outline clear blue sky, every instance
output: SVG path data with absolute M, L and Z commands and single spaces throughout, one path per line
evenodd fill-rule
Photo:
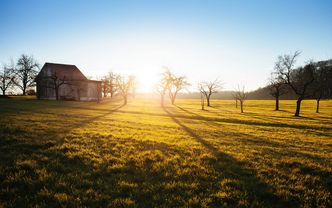
M 242 83 L 250 90 L 264 85 L 278 55 L 298 50 L 303 52 L 297 64 L 301 64 L 310 59 L 319 60 L 332 58 L 332 1 L 314 0 L 286 0 L 282 1 L 268 0 L 226 0 L 190 0 L 128 1 L 124 0 L 108 1 L 88 0 L 84 1 L 74 0 L 32 0 L 26 1 L 0 0 L 0 63 L 8 63 L 11 57 L 15 59 L 22 53 L 32 54 L 40 63 L 53 62 L 75 64 L 86 74 L 93 77 L 100 76 L 110 70 L 124 74 L 136 74 L 139 78 L 143 90 L 152 86 L 152 82 L 162 71 L 162 66 L 168 66 L 176 73 L 186 75 L 193 84 L 194 90 L 197 81 L 214 79 L 218 77 L 224 81 L 226 89 L 231 89 Z

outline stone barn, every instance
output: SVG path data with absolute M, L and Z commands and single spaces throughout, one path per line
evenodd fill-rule
M 86 78 L 82 72 L 74 65 L 61 64 L 53 63 L 45 63 L 41 70 L 36 78 L 36 91 L 38 99 L 63 100 L 90 101 L 98 101 L 102 98 L 101 89 L 101 81 L 90 80 Z

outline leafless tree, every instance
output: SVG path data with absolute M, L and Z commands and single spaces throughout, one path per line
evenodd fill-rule
M 313 98 L 316 99 L 316 113 L 319 113 L 320 101 L 321 99 L 325 98 L 329 98 L 331 97 L 332 87 L 331 82 L 332 84 L 332 67 L 331 63 L 328 62 L 330 61 L 321 61 L 323 62 L 319 62 L 316 64 L 315 77 L 315 81 L 314 81 L 312 90 L 313 92 Z
M 272 72 L 268 87 L 270 95 L 274 97 L 275 99 L 275 110 L 278 111 L 279 109 L 279 100 L 280 96 L 286 94 L 288 91 L 287 85 L 286 84 L 277 74 L 273 73 Z
M 161 97 L 160 103 L 161 101 L 161 106 L 164 106 L 164 101 L 165 95 L 167 91 L 172 83 L 173 77 L 173 75 L 168 68 L 165 67 L 165 71 L 162 75 L 162 78 L 158 84 L 156 88 Z
M 12 63 L 9 67 L 9 65 L 4 65 L 2 66 L 2 70 L 0 72 L 0 90 L 1 90 L 3 95 L 5 96 L 6 95 L 6 91 L 12 86 L 13 86 L 15 77 L 14 74 L 15 66 L 12 61 Z
M 126 105 L 127 104 L 128 96 L 133 84 L 133 81 L 132 76 L 130 76 L 127 78 L 126 78 L 122 76 L 117 76 L 116 83 L 117 88 L 122 97 L 123 97 L 124 101 L 124 105 Z
M 239 85 L 238 87 L 234 94 L 235 99 L 239 101 L 240 103 L 241 114 L 242 113 L 244 112 L 243 108 L 244 110 L 244 103 L 247 98 L 247 92 L 245 90 L 245 86 L 240 87 Z
M 207 106 L 210 106 L 210 99 L 212 94 L 218 92 L 222 87 L 222 82 L 218 79 L 213 80 L 215 81 L 203 82 L 199 83 L 200 87 L 199 86 L 200 91 L 205 97 L 207 102 Z
M 295 64 L 296 60 L 301 53 L 297 51 L 292 54 L 286 54 L 282 56 L 279 56 L 277 61 L 275 64 L 275 72 L 294 92 L 298 96 L 296 106 L 295 116 L 300 116 L 300 109 L 302 100 L 306 99 L 306 98 L 310 97 L 308 87 L 313 83 L 314 79 L 314 71 L 315 69 L 314 64 L 310 63 L 303 67 L 295 68 Z
M 200 92 L 201 107 L 202 110 L 206 109 L 205 108 L 205 97 L 203 85 L 204 84 L 200 83 L 198 84 L 198 88 Z
M 59 90 L 61 86 L 67 84 L 67 85 L 71 85 L 70 81 L 69 83 L 65 76 L 58 76 L 56 72 L 55 72 L 48 76 L 43 78 L 44 80 L 43 84 L 42 86 L 46 88 L 50 88 L 50 89 L 54 90 L 55 94 L 56 100 L 59 100 Z M 79 97 L 80 99 L 80 96 Z
M 180 91 L 184 89 L 188 86 L 190 85 L 185 76 L 178 76 L 173 75 L 171 80 L 171 84 L 169 85 L 168 90 L 169 96 L 172 104 L 174 105 L 175 101 L 176 98 L 179 92 Z
M 29 55 L 22 54 L 20 58 L 19 58 L 17 62 L 17 66 L 15 70 L 15 75 L 17 79 L 15 79 L 14 84 L 22 90 L 22 94 L 26 96 L 26 92 L 27 88 L 35 86 L 35 84 L 34 80 L 38 72 L 37 69 L 39 68 L 39 64 L 37 62 L 32 56 L 27 56 Z
M 107 97 L 108 94 L 110 90 L 109 91 L 110 86 L 108 77 L 106 76 L 104 76 L 101 80 L 101 88 L 103 95 L 103 97 Z
M 108 83 L 109 91 L 111 98 L 114 96 L 117 90 L 117 86 L 116 81 L 119 77 L 119 75 L 118 75 L 113 72 L 109 72 L 108 75 Z

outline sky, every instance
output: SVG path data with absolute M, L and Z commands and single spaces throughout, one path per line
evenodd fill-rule
M 224 82 L 224 90 L 233 90 L 239 85 L 245 85 L 247 90 L 254 90 L 266 84 L 278 55 L 286 54 L 298 50 L 302 52 L 297 64 L 302 65 L 310 60 L 317 61 L 332 58 L 332 0 L 207 0 L 104 0 L 32 0 L 26 1 L 8 0 L 0 0 L 0 63 L 4 64 L 16 59 L 23 53 L 31 55 L 42 65 L 47 62 L 74 64 L 87 76 L 96 79 L 111 71 L 125 75 L 136 75 L 140 91 L 151 91 L 166 66 L 177 75 L 185 75 L 191 83 L 190 91 L 195 91 L 199 81 L 211 81 L 218 78 Z

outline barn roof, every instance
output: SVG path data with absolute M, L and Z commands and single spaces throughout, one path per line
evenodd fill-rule
M 46 77 L 51 75 L 52 74 L 56 74 L 59 77 L 67 77 L 65 78 L 69 80 L 84 81 L 88 81 L 88 80 L 84 74 L 74 65 L 64 64 L 54 63 L 50 63 L 46 62 L 37 76 L 37 78 Z M 50 74 L 47 73 L 52 73 Z

